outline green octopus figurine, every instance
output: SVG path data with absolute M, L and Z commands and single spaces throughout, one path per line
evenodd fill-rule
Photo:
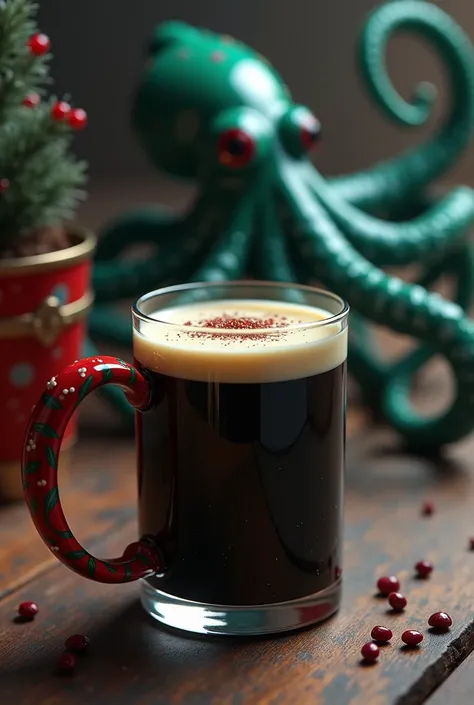
M 445 63 L 452 92 L 452 108 L 433 137 L 410 152 L 361 173 L 326 180 L 311 163 L 310 152 L 321 138 L 320 123 L 307 107 L 296 105 L 282 79 L 262 56 L 237 41 L 175 21 L 158 26 L 151 43 L 147 68 L 136 93 L 132 123 L 141 143 L 158 168 L 175 177 L 194 180 L 200 185 L 196 200 L 185 215 L 152 208 L 131 213 L 111 224 L 101 237 L 94 270 L 96 305 L 90 319 L 91 340 L 131 344 L 131 326 L 127 318 L 114 310 L 111 304 L 176 281 L 232 280 L 254 275 L 258 279 L 322 283 L 348 300 L 353 312 L 349 362 L 351 371 L 359 383 L 368 403 L 414 447 L 429 452 L 463 437 L 474 428 L 474 324 L 465 314 L 473 294 L 473 262 L 468 243 L 469 227 L 474 221 L 474 191 L 463 186 L 434 203 L 426 199 L 426 187 L 449 167 L 468 144 L 474 120 L 474 50 L 468 37 L 443 10 L 422 0 L 393 0 L 374 11 L 366 22 L 360 42 L 360 65 L 373 98 L 388 117 L 405 126 L 421 125 L 428 119 L 435 94 L 430 84 L 419 85 L 412 102 L 407 102 L 395 91 L 385 70 L 386 45 L 396 32 L 408 30 L 429 41 Z M 434 354 L 441 354 L 450 364 L 458 387 L 451 406 L 437 417 L 426 418 L 414 409 L 409 397 L 416 373 Z M 376 323 L 416 339 L 421 344 L 395 364 L 376 356 L 368 322 Z M 383 271 L 383 267 L 422 263 L 424 275 L 418 283 L 408 283 Z M 427 290 L 429 286 L 447 272 L 456 282 L 455 302 Z M 147 243 L 157 247 L 154 255 L 127 262 L 117 256 L 132 243 Z M 128 408 L 120 391 L 114 390 L 114 400 L 124 411 Z M 417 212 L 408 213 L 415 201 L 427 201 Z

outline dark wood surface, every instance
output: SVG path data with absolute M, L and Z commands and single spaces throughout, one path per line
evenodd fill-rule
M 262 639 L 195 638 L 164 630 L 145 615 L 137 601 L 136 585 L 106 587 L 79 578 L 60 565 L 41 544 L 22 505 L 0 509 L 0 702 L 10 705 L 100 705 L 111 703 L 115 705 L 242 705 L 247 704 L 400 705 L 424 703 L 440 684 L 429 705 L 464 705 L 474 671 L 470 658 L 457 668 L 474 647 L 474 552 L 468 551 L 468 538 L 473 532 L 474 477 L 471 473 L 474 438 L 450 449 L 448 457 L 437 463 L 401 454 L 396 438 L 388 431 L 367 426 L 365 414 L 353 407 L 349 415 L 344 604 L 339 614 L 322 625 L 296 634 Z M 73 468 L 60 487 L 73 529 L 97 555 L 113 555 L 135 537 L 134 502 L 135 485 L 133 443 L 109 422 L 105 426 L 103 410 L 98 407 L 76 450 Z M 76 632 L 88 633 L 92 641 L 90 652 L 80 660 L 75 676 L 59 678 L 52 672 L 66 636 Z M 399 575 L 409 602 L 405 614 L 388 614 L 385 601 L 375 596 L 376 577 L 390 572 Z M 378 664 L 366 668 L 360 665 L 359 650 L 375 624 L 386 624 L 394 630 L 393 644 L 382 648 Z M 426 627 L 429 614 L 441 609 L 448 611 L 455 622 L 449 634 L 431 635 Z M 37 601 L 41 610 L 34 622 L 23 624 L 14 621 L 18 603 L 30 599 Z M 421 629 L 426 639 L 417 651 L 404 651 L 399 636 L 405 628 Z M 436 567 L 429 581 L 414 580 L 412 566 L 420 558 L 432 559 Z M 422 518 L 419 507 L 428 498 L 437 507 L 433 517 Z

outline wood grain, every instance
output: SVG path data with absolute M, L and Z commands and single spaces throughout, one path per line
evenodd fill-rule
M 398 454 L 395 437 L 387 431 L 371 429 L 355 435 L 348 445 L 346 554 L 344 572 L 345 587 L 344 606 L 338 615 L 319 627 L 283 637 L 260 639 L 192 638 L 161 629 L 144 614 L 137 602 L 137 586 L 108 587 L 87 582 L 58 565 L 45 567 L 41 575 L 0 600 L 0 677 L 2 702 L 20 705 L 98 704 L 171 705 L 272 705 L 317 703 L 323 705 L 407 705 L 421 704 L 474 647 L 471 605 L 474 598 L 474 553 L 467 551 L 467 540 L 472 530 L 472 504 L 474 497 L 474 477 L 471 472 L 474 438 L 452 449 L 449 461 L 435 463 Z M 134 534 L 134 521 L 126 521 L 122 506 L 109 506 L 107 498 L 131 491 L 126 474 L 110 464 L 110 443 L 102 442 L 95 451 L 105 483 L 110 483 L 102 505 L 112 528 L 105 535 L 91 534 L 90 546 L 101 555 L 112 555 Z M 76 631 L 88 633 L 92 639 L 91 653 L 81 660 L 77 673 L 71 680 L 52 676 L 52 669 L 65 637 Z M 409 601 L 405 614 L 387 614 L 385 601 L 374 596 L 375 580 L 380 574 L 397 572 Z M 393 644 L 383 648 L 378 665 L 361 667 L 358 653 L 376 623 L 388 624 L 394 631 Z M 442 635 L 429 634 L 426 621 L 430 613 L 440 609 L 449 611 L 455 622 L 450 632 Z M 24 599 L 35 599 L 42 609 L 34 623 L 18 624 L 13 621 L 17 604 Z M 412 653 L 400 648 L 399 634 L 406 628 L 419 628 L 426 636 L 421 648 Z M 421 558 L 432 559 L 437 567 L 428 582 L 412 578 L 412 565 Z M 430 518 L 420 517 L 420 504 L 428 498 L 434 502 L 438 511 Z
M 444 682 L 426 702 L 426 705 L 466 705 L 474 702 L 474 656 L 472 653 L 456 670 L 451 677 Z

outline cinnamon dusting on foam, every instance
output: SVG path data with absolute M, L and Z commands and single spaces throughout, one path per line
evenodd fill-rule
M 156 322 L 140 322 L 140 332 L 134 329 L 134 353 L 137 360 L 152 371 L 192 380 L 249 383 L 280 381 L 305 377 L 327 371 L 341 364 L 347 356 L 347 328 L 343 329 L 341 322 L 314 326 L 332 316 L 328 312 L 308 306 L 270 301 L 234 300 L 230 301 L 211 301 L 164 309 L 151 316 Z

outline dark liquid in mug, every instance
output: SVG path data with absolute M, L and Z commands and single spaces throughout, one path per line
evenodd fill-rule
M 136 365 L 152 380 L 153 397 L 150 411 L 137 414 L 137 424 L 140 533 L 155 535 L 164 552 L 168 570 L 163 578 L 150 578 L 149 583 L 168 594 L 199 602 L 227 605 L 275 603 L 309 596 L 331 585 L 339 577 L 342 548 L 342 514 L 346 371 L 339 347 L 335 349 L 335 366 L 318 374 L 281 380 L 255 381 L 248 355 L 241 364 L 252 371 L 247 382 L 210 382 L 200 379 L 188 379 L 155 371 L 152 364 L 145 364 L 136 339 Z M 274 359 L 260 369 L 266 378 L 278 375 Z M 284 370 L 294 367 L 289 348 Z

